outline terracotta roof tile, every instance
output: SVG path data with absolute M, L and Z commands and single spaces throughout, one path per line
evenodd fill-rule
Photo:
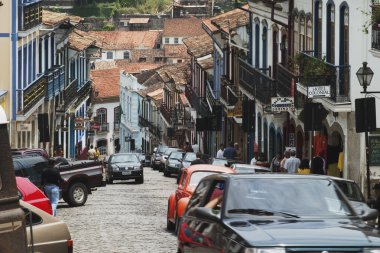
M 68 41 L 69 48 L 73 49 L 77 51 L 82 51 L 92 45 L 95 45 L 96 41 L 96 38 L 89 34 L 89 33 L 82 31 L 78 29 L 74 29 L 70 32 Z
M 187 53 L 187 49 L 186 45 L 182 44 L 170 45 L 172 44 L 165 44 L 164 47 L 165 53 L 165 57 L 170 57 L 186 59 L 184 58 L 190 58 L 189 54 Z
M 165 19 L 164 21 L 164 25 L 163 36 L 168 37 L 188 37 L 201 35 L 205 33 L 205 32 L 202 28 L 202 20 L 194 17 L 191 17 L 187 18 L 183 18 Z
M 211 38 L 208 34 L 204 34 L 204 35 L 197 36 L 184 39 L 183 41 L 186 46 L 187 46 L 188 50 L 189 53 L 196 58 L 204 56 L 212 53 L 213 51 L 213 42 Z
M 70 20 L 70 16 L 66 13 L 62 13 L 54 12 L 46 10 L 43 10 L 42 13 L 42 23 L 48 26 L 55 26 Z
M 120 71 L 122 71 L 118 68 L 112 68 L 114 69 L 96 70 L 91 71 L 91 76 L 93 88 L 94 92 L 98 92 L 98 96 L 95 96 L 95 100 L 99 100 L 119 97 L 120 95 Z
M 204 70 L 207 70 L 213 68 L 213 59 L 214 58 L 210 57 L 202 60 L 197 61 L 198 65 Z
M 99 46 L 106 50 L 129 49 L 153 49 L 157 46 L 155 45 L 160 42 L 160 31 L 91 31 L 90 33 L 98 38 L 98 42 Z

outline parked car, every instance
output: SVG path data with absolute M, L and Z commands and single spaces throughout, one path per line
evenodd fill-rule
M 180 170 L 181 164 L 183 157 L 185 154 L 185 152 L 181 151 L 172 151 L 166 160 L 164 171 L 164 176 L 168 177 L 169 176 L 172 174 L 178 174 L 179 170 Z
M 47 159 L 49 158 L 49 156 L 46 150 L 41 148 L 35 148 L 31 149 L 27 148 L 20 148 L 18 149 L 11 149 L 11 152 L 12 156 L 25 155 L 33 155 L 42 156 Z
M 161 154 L 159 168 L 159 172 L 163 172 L 165 168 L 166 161 L 169 155 L 174 151 L 179 152 L 183 152 L 183 150 L 175 147 L 169 147 L 169 149 L 168 147 L 162 155 Z
M 184 198 L 191 196 L 195 188 L 201 179 L 209 175 L 223 173 L 235 173 L 231 168 L 211 165 L 207 164 L 200 164 L 198 165 L 193 165 L 185 169 L 182 174 L 181 178 L 176 191 L 171 194 L 168 199 L 167 222 L 167 229 L 169 230 L 178 229 L 178 225 L 186 206 L 182 200 Z
M 192 164 L 190 163 L 196 159 L 196 153 L 192 152 L 186 152 L 184 156 L 181 163 L 181 166 L 178 172 L 177 179 L 177 184 L 178 184 L 181 177 L 182 173 L 184 169 L 189 167 Z
M 103 177 L 103 168 L 101 162 L 93 161 L 92 160 L 70 161 L 62 157 L 55 158 L 56 166 L 65 181 L 61 186 L 62 192 L 61 190 L 63 200 L 71 206 L 80 206 L 85 204 L 87 200 L 88 194 L 91 194 L 93 188 L 104 186 Z M 13 164 L 16 176 L 25 177 L 38 187 L 41 187 L 41 177 L 43 170 L 49 166 L 48 160 L 41 156 L 13 156 Z
M 42 210 L 51 215 L 53 214 L 52 209 L 52 207 L 50 201 L 43 192 L 28 179 L 26 178 L 20 177 L 16 177 L 16 182 L 20 198 L 24 201 Z
M 138 158 L 136 153 L 118 153 L 110 156 L 106 173 L 106 179 L 108 183 L 112 184 L 114 180 L 125 180 L 134 179 L 136 183 L 142 184 L 144 181 L 143 166 Z
M 144 168 L 145 167 L 150 167 L 151 165 L 151 156 L 147 154 L 139 154 L 138 157 Z
M 151 166 L 153 170 L 158 170 L 160 165 L 161 156 L 165 151 L 168 147 L 164 145 L 158 145 L 160 146 L 156 147 L 151 158 Z
M 272 171 L 269 168 L 261 166 L 255 165 L 251 165 L 247 164 L 235 163 L 237 164 L 232 164 L 231 168 L 237 173 L 263 173 L 261 172 L 268 173 Z
M 20 200 L 20 205 L 24 211 L 25 215 L 27 238 L 29 252 L 31 252 L 32 244 L 34 248 L 34 252 L 43 253 L 73 253 L 73 241 L 70 234 L 68 227 L 64 222 L 60 221 L 55 217 L 30 204 Z M 31 230 L 33 234 L 33 238 L 31 235 Z
M 178 252 L 274 252 L 278 253 L 295 252 L 367 252 L 380 247 L 380 235 L 370 227 L 365 225 L 362 218 L 372 218 L 377 216 L 377 211 L 373 211 L 359 215 L 363 210 L 354 210 L 343 193 L 330 177 L 322 176 L 313 176 L 290 174 L 219 174 L 204 178 L 198 185 L 190 200 L 186 198 L 188 205 L 180 226 L 178 238 Z

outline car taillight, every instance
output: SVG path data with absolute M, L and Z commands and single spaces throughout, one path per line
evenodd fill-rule
M 67 240 L 68 253 L 73 253 L 73 240 Z

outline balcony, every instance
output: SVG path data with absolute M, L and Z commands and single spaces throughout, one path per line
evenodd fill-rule
M 139 123 L 138 123 L 140 127 L 149 127 L 149 121 L 143 117 L 144 116 L 139 115 Z
M 19 5 L 18 14 L 18 25 L 19 31 L 26 31 L 39 25 L 42 23 L 42 2 L 40 1 L 31 1 L 28 3 L 24 3 Z
M 276 91 L 276 81 L 251 65 L 239 58 L 239 70 L 240 86 L 248 92 L 252 94 L 255 98 L 264 104 L 271 104 L 271 98 L 277 96 Z
M 120 129 L 120 122 L 114 122 L 114 131 L 119 131 Z
M 223 75 L 221 79 L 222 84 L 221 85 L 221 95 L 220 97 L 222 102 L 223 100 L 225 104 L 229 106 L 233 106 L 237 103 L 238 99 L 239 90 L 238 86 L 233 84 L 233 83 L 227 76 Z
M 77 93 L 77 83 L 78 83 L 77 79 L 75 79 L 70 82 L 69 87 L 68 85 L 64 91 L 64 97 L 65 107 L 68 108 L 72 102 L 76 99 Z
M 109 130 L 109 123 L 101 123 L 99 126 L 98 134 L 99 133 L 104 132 L 108 132 Z
M 208 102 L 208 103 L 211 107 L 215 106 L 220 105 L 220 101 L 215 94 L 215 93 L 212 89 L 210 83 L 208 82 L 206 89 L 206 98 Z
M 166 103 L 162 103 L 160 107 L 160 111 L 163 116 L 167 122 L 171 125 L 172 124 L 171 119 L 171 110 L 167 107 Z
M 206 116 L 210 114 L 211 114 L 211 112 L 204 98 L 198 96 L 190 86 L 186 86 L 185 92 L 186 96 L 188 99 L 193 108 L 202 116 Z
M 46 95 L 45 100 L 50 100 L 60 92 L 64 90 L 64 66 L 62 65 L 60 66 L 55 66 L 51 69 L 49 69 L 45 75 L 46 75 L 48 84 L 47 85 Z
M 148 129 L 149 127 L 149 132 L 153 135 L 160 139 L 161 137 L 161 132 L 159 126 L 154 125 L 152 122 L 149 122 Z
M 44 98 L 46 90 L 47 84 L 47 80 L 46 76 L 40 76 L 39 78 L 26 88 L 25 89 L 21 89 L 16 91 L 18 100 L 17 110 L 22 113 L 24 114 L 26 113 L 33 107 L 42 99 Z
M 335 103 L 350 102 L 350 65 L 337 66 L 324 62 L 306 53 L 300 53 L 298 57 L 298 61 L 300 73 L 299 82 L 301 85 L 307 88 L 317 86 L 330 86 L 330 91 L 331 95 L 328 99 Z
M 306 96 L 298 91 L 297 90 L 296 86 L 299 81 L 299 77 L 293 73 L 290 69 L 288 69 L 284 66 L 282 64 L 278 63 L 277 68 L 277 92 L 280 97 L 294 97 L 294 101 L 296 109 L 301 109 L 304 105 L 306 100 Z
M 380 27 L 373 27 L 372 30 L 372 49 L 380 50 Z M 376 25 L 380 26 L 379 24 Z

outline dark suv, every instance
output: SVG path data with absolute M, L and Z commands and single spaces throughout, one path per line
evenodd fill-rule
M 106 178 L 108 183 L 112 184 L 114 180 L 124 180 L 135 179 L 135 182 L 141 184 L 144 182 L 143 167 L 136 153 L 118 153 L 110 156 L 110 157 L 107 163 L 107 167 Z
M 155 149 L 155 150 L 151 158 L 151 166 L 153 170 L 158 170 L 160 166 L 161 160 L 160 162 L 162 154 L 168 149 L 168 146 L 160 145 Z

